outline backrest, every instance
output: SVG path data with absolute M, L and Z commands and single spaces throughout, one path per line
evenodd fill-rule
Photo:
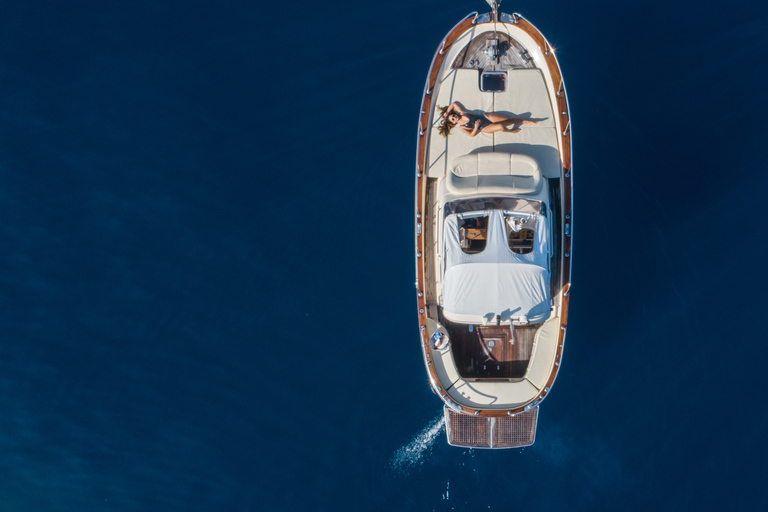
M 497 194 L 536 194 L 541 188 L 541 174 L 538 163 L 530 156 L 511 153 L 492 152 L 465 155 L 457 158 L 451 163 L 446 183 L 449 191 L 456 194 L 486 194 L 490 196 Z

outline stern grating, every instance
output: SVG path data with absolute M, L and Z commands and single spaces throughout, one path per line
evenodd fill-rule
M 538 407 L 516 416 L 490 417 L 482 417 L 459 414 L 444 406 L 444 412 L 448 441 L 449 445 L 471 448 L 508 448 L 529 446 L 534 443 L 537 423 Z
M 493 447 L 497 448 L 508 447 L 519 447 L 532 445 L 534 442 L 537 422 L 538 406 L 531 410 L 513 417 L 508 416 L 496 418 L 496 424 L 493 433 Z

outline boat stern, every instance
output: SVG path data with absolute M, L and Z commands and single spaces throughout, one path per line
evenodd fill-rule
M 456 413 L 444 405 L 444 414 L 448 443 L 453 446 L 468 448 L 516 448 L 534 445 L 537 423 L 538 407 L 533 407 L 529 411 L 512 416 L 501 416 L 497 417 L 477 416 Z

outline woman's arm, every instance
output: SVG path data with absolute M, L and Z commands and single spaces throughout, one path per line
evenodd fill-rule
M 466 112 L 461 105 L 454 101 L 449 106 L 447 112 L 449 112 L 452 110 L 456 112 L 461 116 L 463 116 Z
M 479 119 L 475 121 L 473 130 L 468 128 L 463 125 L 460 126 L 461 131 L 467 135 L 471 137 L 475 137 L 480 131 L 480 128 L 481 122 Z

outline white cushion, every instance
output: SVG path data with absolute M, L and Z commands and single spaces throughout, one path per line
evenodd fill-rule
M 498 409 L 516 406 L 529 402 L 535 398 L 539 390 L 526 380 L 515 382 L 507 382 L 479 381 L 469 382 L 461 380 L 448 390 L 448 394 L 460 404 L 472 407 L 479 405 L 491 406 Z
M 520 117 L 539 121 L 534 125 L 523 125 L 520 132 L 512 134 L 498 132 L 494 134 L 495 151 L 523 154 L 531 156 L 538 162 L 543 176 L 547 178 L 556 178 L 560 176 L 561 165 L 559 151 L 559 140 L 549 96 L 541 70 L 537 69 L 513 69 L 508 71 L 506 92 L 494 94 L 494 111 L 500 114 L 515 117 Z
M 494 139 L 492 134 L 478 133 L 476 137 L 470 137 L 462 133 L 459 127 L 455 127 L 450 135 L 446 139 L 437 132 L 437 126 L 441 120 L 438 111 L 434 109 L 429 146 L 428 177 L 445 177 L 448 163 L 460 156 L 479 151 L 493 151 L 493 145 Z M 493 93 L 487 93 L 479 91 L 479 71 L 469 69 L 456 69 L 451 71 L 444 81 L 440 84 L 436 104 L 444 107 L 455 101 L 459 103 L 471 113 L 480 114 L 493 111 Z
M 454 160 L 447 175 L 446 188 L 451 193 L 461 195 L 498 195 L 515 194 L 522 195 L 539 193 L 542 183 L 541 174 L 538 163 L 531 156 L 496 152 L 498 153 L 478 153 L 462 156 Z
M 536 334 L 530 362 L 525 377 L 528 380 L 539 389 L 543 388 L 548 380 L 553 366 L 557 350 L 560 321 L 559 317 L 552 317 L 540 327 Z

